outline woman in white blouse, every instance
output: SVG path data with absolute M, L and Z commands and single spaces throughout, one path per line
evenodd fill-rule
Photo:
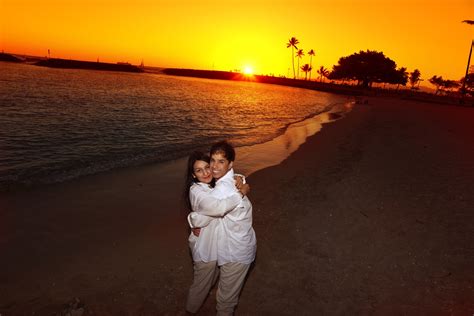
M 212 216 L 214 219 L 200 225 L 194 225 L 201 228 L 198 238 L 192 232 L 189 237 L 189 243 L 193 258 L 194 272 L 193 282 L 189 290 L 186 305 L 186 311 L 190 313 L 197 313 L 219 275 L 219 271 L 217 263 L 217 237 L 222 229 L 222 217 L 227 213 L 237 207 L 249 190 L 248 184 L 244 184 L 239 186 L 240 191 L 224 199 L 216 199 L 209 194 L 212 190 L 214 183 L 210 168 L 210 160 L 209 156 L 201 152 L 193 152 L 188 159 L 184 197 L 190 211 L 195 211 L 199 210 L 199 214 L 203 215 Z

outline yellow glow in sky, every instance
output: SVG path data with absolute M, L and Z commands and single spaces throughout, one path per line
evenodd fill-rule
M 45 56 L 50 48 L 52 57 L 110 62 L 125 61 L 138 65 L 143 59 L 147 66 L 243 71 L 245 66 L 252 68 L 254 73 L 292 76 L 291 49 L 286 49 L 286 43 L 292 35 L 298 39 L 305 55 L 299 64 L 309 63 L 308 50 L 313 49 L 316 54 L 312 59 L 313 70 L 323 66 L 330 69 L 343 56 L 367 49 L 381 51 L 396 62 L 398 67 L 407 67 L 409 72 L 418 67 L 424 80 L 438 74 L 447 79 L 459 80 L 464 74 L 474 27 L 460 21 L 474 18 L 474 0 L 309 0 L 305 1 L 259 0 L 194 1 L 160 0 L 0 0 L 0 49 L 12 53 Z
M 252 75 L 254 73 L 252 68 L 249 66 L 245 66 L 243 70 L 243 73 L 246 75 Z

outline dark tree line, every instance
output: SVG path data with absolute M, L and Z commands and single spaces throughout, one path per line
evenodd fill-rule
M 339 59 L 338 64 L 333 66 L 333 71 L 328 75 L 329 79 L 344 80 L 356 80 L 358 84 L 364 87 L 371 87 L 373 83 L 385 83 L 406 85 L 408 81 L 408 73 L 406 68 L 404 67 L 397 69 L 396 63 L 381 52 L 366 50 Z
M 436 76 L 436 75 L 429 79 L 429 82 L 435 86 L 436 87 L 436 91 L 435 95 L 442 91 L 451 91 L 452 89 L 460 87 L 460 83 L 456 81 L 452 80 L 446 80 L 441 77 L 443 76 Z
M 353 81 L 357 81 L 357 84 L 367 88 L 372 87 L 373 83 L 385 83 L 405 86 L 408 82 L 412 89 L 418 89 L 421 81 L 421 72 L 417 69 L 410 73 L 408 72 L 406 67 L 397 68 L 396 62 L 385 56 L 383 52 L 367 50 L 343 57 L 338 60 L 338 64 L 333 66 L 332 72 L 322 66 L 316 71 L 320 75 L 319 80 L 321 81 L 325 78 L 332 80 Z M 460 87 L 462 82 L 466 82 L 463 92 L 468 94 L 473 95 L 473 89 L 474 75 L 472 72 L 468 74 L 467 78 L 463 78 L 459 81 L 451 80 L 446 80 L 439 76 L 434 76 L 428 80 L 432 84 L 437 88 L 436 93 L 453 91 L 455 89 Z M 295 45 L 300 43 L 295 37 L 291 37 L 287 44 L 287 48 L 292 48 L 292 53 L 293 79 L 299 78 L 299 61 L 305 53 Z M 305 80 L 307 80 L 308 72 L 311 79 L 312 63 L 312 58 L 315 54 L 313 50 L 307 53 L 310 57 L 310 64 L 306 64 L 301 67 L 301 70 L 306 73 Z M 295 71 L 294 58 L 298 58 L 298 75 Z M 297 52 L 295 56 L 294 52 L 295 48 Z

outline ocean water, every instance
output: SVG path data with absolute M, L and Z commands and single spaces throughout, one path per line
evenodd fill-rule
M 347 97 L 309 90 L 256 83 L 176 77 L 154 74 L 140 74 L 82 70 L 54 69 L 22 64 L 0 63 L 0 190 L 59 182 L 112 169 L 180 158 L 197 149 L 205 150 L 215 141 L 227 139 L 237 147 L 265 143 L 284 133 L 290 125 L 315 116 L 347 101 Z

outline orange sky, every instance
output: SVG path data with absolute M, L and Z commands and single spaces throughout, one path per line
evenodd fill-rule
M 340 58 L 365 49 L 381 51 L 396 62 L 398 67 L 405 66 L 410 71 L 418 67 L 425 79 L 435 75 L 441 75 L 446 79 L 459 80 L 464 74 L 474 27 L 460 21 L 467 19 L 474 20 L 474 0 L 303 0 L 214 0 L 128 0 L 0 0 L 0 49 L 9 52 L 45 56 L 49 47 L 52 57 L 102 61 L 107 62 L 127 61 L 137 65 L 143 60 L 148 66 L 225 70 L 242 69 L 247 66 L 253 67 L 256 74 L 288 75 L 291 64 L 291 51 L 285 47 L 289 37 L 295 36 L 300 42 L 300 47 L 306 52 L 314 48 L 313 67 L 325 66 L 330 69 Z M 306 55 L 301 63 L 308 63 L 310 58 Z

